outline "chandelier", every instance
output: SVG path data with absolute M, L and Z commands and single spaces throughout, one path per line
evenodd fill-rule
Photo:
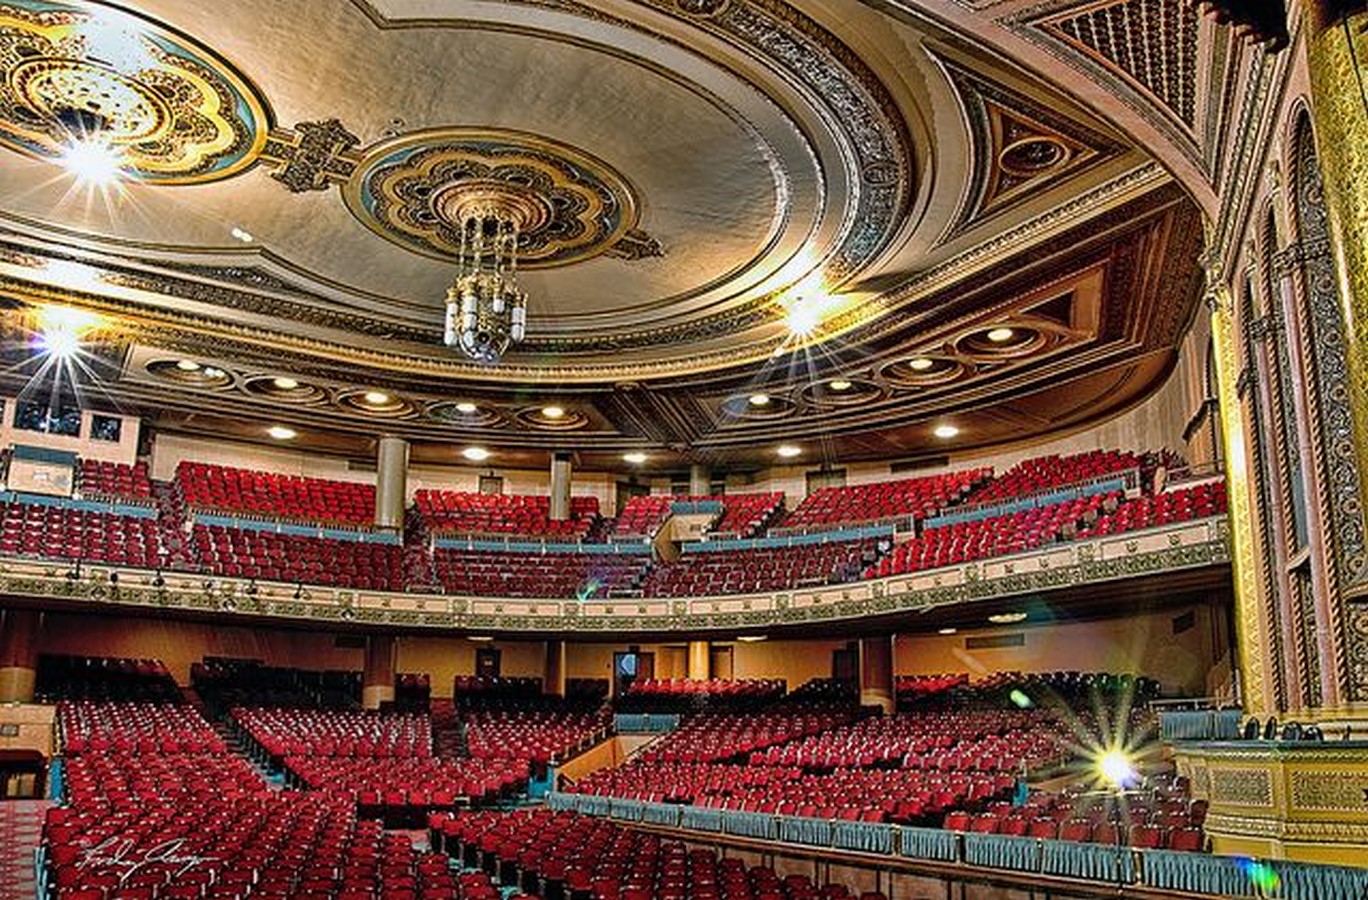
M 517 282 L 518 219 L 516 213 L 491 204 L 464 209 L 459 220 L 460 238 L 457 276 L 447 291 L 444 342 L 448 346 L 456 346 L 470 358 L 485 365 L 497 363 L 510 346 L 521 342 L 525 336 L 527 296 Z

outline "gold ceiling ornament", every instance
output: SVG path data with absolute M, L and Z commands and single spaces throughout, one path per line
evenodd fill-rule
M 157 22 L 98 2 L 10 0 L 0 8 L 0 144 L 33 157 L 70 163 L 76 151 L 95 146 L 111 171 L 144 181 L 165 184 L 205 182 L 228 177 L 252 164 L 265 142 L 272 120 L 264 99 L 243 75 L 207 48 Z

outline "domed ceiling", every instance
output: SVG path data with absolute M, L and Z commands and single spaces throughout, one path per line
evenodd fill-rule
M 380 431 L 411 437 L 417 459 L 442 460 L 470 442 L 504 449 L 506 461 L 540 462 L 551 449 L 575 449 L 586 464 L 615 465 L 623 451 L 645 450 L 657 464 L 770 462 L 776 442 L 821 443 L 839 459 L 914 457 L 1029 438 L 1098 421 L 1144 399 L 1167 375 L 1199 294 L 1203 195 L 1185 175 L 1205 165 L 1198 140 L 1213 85 L 1211 27 L 1168 0 L 1129 0 L 1176 60 L 1159 77 L 1093 47 L 1084 25 L 1104 7 L 925 3 L 842 0 L 239 0 L 207 10 L 199 0 L 149 0 L 125 6 L 82 0 L 8 0 L 0 9 L 0 282 L 16 333 L 36 306 L 58 303 L 100 314 L 94 354 L 102 393 L 164 430 L 262 438 L 266 424 L 286 423 L 317 448 L 360 454 Z M 519 280 L 529 296 L 527 338 L 491 366 L 442 344 L 445 293 L 456 273 L 463 216 L 492 197 L 518 214 Z M 124 179 L 103 192 L 74 182 L 60 163 L 73 110 L 93 110 L 123 153 Z

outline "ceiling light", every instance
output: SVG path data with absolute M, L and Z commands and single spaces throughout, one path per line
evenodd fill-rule
M 363 396 L 364 401 L 368 404 L 373 405 L 383 405 L 389 403 L 391 399 L 390 395 L 384 392 L 371 390 L 366 392 Z
M 938 630 L 938 634 L 943 635 L 953 635 L 957 633 L 957 629 L 954 627 L 945 627 Z
M 64 149 L 59 162 L 75 177 L 77 184 L 95 187 L 110 186 L 122 176 L 123 154 L 97 133 L 89 135 L 74 136 Z
M 566 411 L 563 407 L 555 405 L 551 405 L 542 408 L 541 412 L 542 416 L 548 419 L 560 419 L 565 416 Z
M 468 635 L 466 640 L 473 642 L 491 642 L 494 640 L 493 636 L 483 635 Z
M 297 389 L 300 385 L 296 379 L 284 376 L 273 378 L 273 384 L 277 389 L 288 391 Z
M 462 450 L 462 455 L 465 459 L 476 462 L 481 462 L 487 460 L 491 454 L 488 450 L 482 447 L 472 446 Z
M 739 642 L 750 643 L 761 642 L 767 639 L 767 635 L 742 635 L 735 638 Z
M 995 614 L 988 616 L 988 621 L 995 624 L 1014 624 L 1023 621 L 1027 618 L 1027 613 L 1018 611 L 1012 612 Z
M 628 463 L 637 465 L 645 463 L 648 458 L 646 453 L 634 451 L 623 454 L 623 460 Z
M 297 437 L 297 431 L 287 426 L 276 425 L 269 428 L 267 432 L 270 437 L 276 440 L 291 440 Z
M 251 233 L 239 227 L 234 226 L 230 232 L 232 237 L 244 243 L 251 243 L 254 239 Z
M 102 281 L 102 274 L 100 270 L 86 264 L 70 260 L 53 259 L 46 262 L 42 268 L 48 282 L 56 286 L 76 290 L 88 290 L 97 286 Z
M 203 374 L 206 378 L 217 379 L 226 377 L 226 372 L 220 368 L 214 367 L 207 367 L 203 370 Z
M 459 215 L 461 255 L 458 259 L 456 278 L 447 290 L 444 335 L 444 343 L 449 347 L 457 347 L 471 359 L 484 364 L 496 364 L 511 345 L 521 343 L 525 335 L 527 295 L 517 281 L 519 233 L 525 214 L 508 196 L 521 196 L 489 187 L 485 181 L 470 179 L 477 188 L 464 187 L 459 181 L 444 190 L 443 205 Z M 470 190 L 482 191 L 482 196 L 472 196 Z
M 836 379 L 829 382 L 828 386 L 832 391 L 839 392 L 843 392 L 848 390 L 853 386 L 851 381 L 843 379 Z
M 804 300 L 796 303 L 789 309 L 786 319 L 786 325 L 792 335 L 802 338 L 810 336 L 821 323 L 822 313 L 821 306 L 812 300 Z
M 757 393 L 752 395 L 748 398 L 748 402 L 751 406 L 760 407 L 768 406 L 771 402 L 771 397 L 763 393 Z
M 83 337 L 102 322 L 100 317 L 94 313 L 62 306 L 44 306 L 35 312 L 36 332 L 34 343 L 39 351 L 57 359 L 70 359 L 79 354 Z
M 1011 340 L 1014 335 L 1013 329 L 1006 327 L 998 327 L 990 330 L 985 334 L 988 340 L 995 343 L 1003 343 Z
M 948 424 L 943 424 L 935 427 L 933 433 L 937 438 L 944 439 L 950 439 L 956 437 L 959 433 L 959 427 Z
M 931 369 L 935 364 L 932 359 L 925 357 L 919 357 L 910 360 L 908 364 L 911 369 L 915 371 L 925 371 Z
M 793 458 L 801 455 L 802 451 L 799 447 L 792 445 L 781 445 L 776 449 L 776 453 L 783 458 Z
M 192 360 L 183 359 L 176 362 L 176 368 L 185 372 L 194 372 L 199 371 L 201 367 L 199 363 Z
M 479 409 L 475 403 L 466 401 L 462 402 L 459 402 L 454 406 L 459 413 L 467 415 L 476 413 Z

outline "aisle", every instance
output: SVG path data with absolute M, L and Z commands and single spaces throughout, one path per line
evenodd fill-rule
M 53 804 L 46 800 L 19 800 L 15 801 L 0 801 L 0 900 L 36 900 L 34 854 L 39 845 L 44 813 Z

